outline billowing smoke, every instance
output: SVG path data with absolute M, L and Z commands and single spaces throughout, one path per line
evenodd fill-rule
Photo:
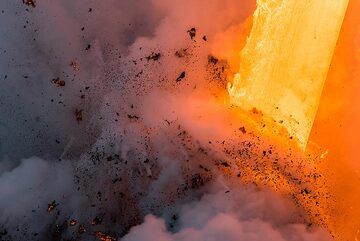
M 292 215 L 295 215 L 294 207 L 289 203 L 267 191 L 261 192 L 252 189 L 244 191 L 234 187 L 231 192 L 226 187 L 217 187 L 216 190 L 204 195 L 199 201 L 187 203 L 179 208 L 179 214 L 175 214 L 166 220 L 171 220 L 170 225 L 177 225 L 177 229 L 171 234 L 167 229 L 166 222 L 162 219 L 149 215 L 145 217 L 144 223 L 131 229 L 130 233 L 122 239 L 127 241 L 140 240 L 148 241 L 157 240 L 227 240 L 292 240 L 331 240 L 325 231 L 307 232 L 305 226 L 294 222 Z
M 312 216 L 317 216 L 317 211 L 306 209 L 306 204 L 319 202 L 317 195 L 323 190 L 310 181 L 321 179 L 311 166 L 290 151 L 283 155 L 265 140 L 261 140 L 233 111 L 222 104 L 222 95 L 226 92 L 227 74 L 232 71 L 234 54 L 230 49 L 241 46 L 243 39 L 240 35 L 247 28 L 246 20 L 253 10 L 254 2 L 249 0 L 224 0 L 178 1 L 152 0 L 128 1 L 62 0 L 15 1 L 5 0 L 0 2 L 0 73 L 1 77 L 0 100 L 0 240 L 110 240 L 122 239 L 127 241 L 160 240 L 331 240 L 330 234 L 324 229 L 312 222 Z

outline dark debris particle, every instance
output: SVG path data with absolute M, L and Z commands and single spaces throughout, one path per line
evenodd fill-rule
M 75 117 L 77 122 L 80 123 L 83 119 L 83 110 L 81 109 L 76 109 L 75 112 Z
M 225 162 L 221 162 L 221 165 L 225 167 L 230 167 L 230 166 L 227 162 L 223 161 Z
M 69 67 L 72 67 L 74 71 L 79 71 L 79 69 L 80 71 L 79 66 L 76 60 L 71 60 L 69 65 L 71 66 Z
M 179 49 L 181 50 L 177 50 L 175 53 L 175 56 L 179 58 L 182 58 L 186 56 L 187 54 L 188 56 L 187 49 Z
M 179 82 L 183 80 L 186 76 L 186 72 L 184 70 L 178 77 L 176 80 L 176 82 Z
M 253 107 L 252 109 L 252 113 L 256 114 L 260 114 L 260 112 L 257 108 Z
M 202 39 L 205 41 L 207 41 L 207 37 L 204 35 Z
M 196 28 L 192 27 L 194 28 L 191 28 L 191 29 L 187 31 L 191 39 L 194 39 L 196 36 Z
M 114 184 L 118 182 L 121 182 L 123 180 L 121 178 L 117 178 L 113 180 L 112 179 L 112 184 Z
M 308 195 L 310 192 L 309 190 L 305 188 L 305 189 L 302 190 L 301 193 L 304 194 Z
M 102 217 L 96 216 L 98 217 L 96 217 L 93 219 L 91 224 L 94 225 L 92 226 L 98 225 L 102 223 Z
M 203 186 L 205 181 L 204 180 L 200 174 L 196 174 L 192 176 L 190 185 L 192 189 L 201 188 L 199 187 Z
M 138 116 L 134 115 L 132 115 L 128 114 L 127 116 L 129 119 L 133 119 L 137 120 L 140 118 Z
M 152 61 L 156 61 L 160 59 L 161 55 L 161 53 L 156 53 L 152 52 L 149 56 L 146 57 L 147 61 L 154 60 Z
M 36 3 L 35 0 L 23 0 L 23 3 L 34 8 L 36 7 Z
M 84 226 L 85 225 L 79 225 L 78 232 L 80 234 L 82 234 L 86 232 L 86 230 Z
M 216 65 L 219 61 L 220 60 L 212 55 L 209 55 L 208 58 L 208 63 L 211 64 Z
M 96 195 L 96 197 L 100 202 L 102 199 L 102 194 L 99 190 Z
M 0 237 L 7 235 L 8 233 L 7 229 L 4 229 L 0 231 Z
M 91 46 L 92 45 L 88 44 L 85 49 L 86 51 L 90 50 Z
M 135 75 L 136 78 L 139 78 L 143 73 L 142 69 L 140 72 Z
M 244 134 L 246 134 L 246 130 L 245 127 L 240 127 L 239 130 Z
M 54 79 L 53 78 L 51 82 L 58 87 L 62 87 L 66 85 L 64 84 L 66 84 L 64 80 L 62 80 L 58 77 Z

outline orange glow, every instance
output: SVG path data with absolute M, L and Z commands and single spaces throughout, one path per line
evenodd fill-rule
M 360 129 L 358 125 L 360 122 L 360 50 L 360 18 L 359 14 L 360 8 L 360 0 L 350 0 L 348 11 L 346 15 L 338 44 L 333 60 L 329 75 L 326 81 L 318 112 L 310 138 L 310 142 L 315 143 L 319 146 L 328 151 L 326 164 L 327 168 L 330 172 L 328 178 L 333 184 L 333 188 L 336 204 L 332 209 L 333 216 L 332 225 L 335 230 L 342 238 L 342 240 L 360 240 L 360 173 Z

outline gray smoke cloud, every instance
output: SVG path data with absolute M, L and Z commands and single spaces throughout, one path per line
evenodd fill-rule
M 310 225 L 306 212 L 291 202 L 288 198 L 253 184 L 247 185 L 237 180 L 247 171 L 236 165 L 230 150 L 244 145 L 245 141 L 258 142 L 256 137 L 238 130 L 242 122 L 234 122 L 231 112 L 219 103 L 218 91 L 226 87 L 226 72 L 229 68 L 225 54 L 218 54 L 221 45 L 225 45 L 241 31 L 242 25 L 253 9 L 255 2 L 246 0 L 176 1 L 156 0 L 124 1 L 66 0 L 62 1 L 38 0 L 35 8 L 20 1 L 3 0 L 0 4 L 0 79 L 0 240 L 114 240 L 122 238 L 127 241 L 158 240 L 331 240 L 327 231 Z M 243 155 L 263 155 L 262 142 L 253 148 L 243 147 Z M 233 177 L 226 176 L 223 167 L 235 173 Z M 297 173 L 295 169 L 288 181 L 293 182 Z M 257 165 L 248 159 L 247 165 Z

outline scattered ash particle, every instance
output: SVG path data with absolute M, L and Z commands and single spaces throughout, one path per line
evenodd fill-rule
M 216 65 L 219 61 L 220 60 L 215 57 L 211 55 L 209 55 L 208 58 L 208 63 L 211 64 L 209 63 Z
M 191 28 L 191 29 L 187 31 L 191 39 L 194 39 L 196 36 L 196 28 L 192 27 L 194 28 Z
M 81 109 L 76 109 L 75 112 L 75 117 L 77 122 L 80 123 L 83 119 L 83 110 Z
M 207 41 L 207 36 L 204 35 L 202 39 L 205 41 Z
M 141 71 L 134 76 L 137 78 L 139 78 L 143 73 L 143 71 Z
M 230 166 L 227 162 L 223 161 L 222 163 L 221 161 L 221 165 L 225 167 L 230 167 Z
M 96 217 L 92 220 L 91 224 L 94 226 L 102 223 L 103 216 L 102 218 L 102 216 L 98 216 Z
M 127 116 L 129 119 L 133 119 L 137 120 L 140 118 L 138 116 L 134 115 L 132 115 L 128 114 Z
M 255 114 L 260 114 L 260 112 L 257 108 L 253 107 L 252 109 L 252 113 Z
M 112 179 L 112 184 L 114 184 L 118 182 L 121 182 L 123 180 L 121 178 L 117 178 L 113 180 Z
M 69 64 L 71 68 L 72 67 L 74 71 L 79 71 L 79 69 L 80 71 L 79 66 L 76 60 L 73 60 L 69 62 L 71 63 Z
M 200 174 L 196 174 L 191 178 L 190 187 L 194 189 L 195 189 L 199 188 L 205 184 L 204 180 Z
M 175 53 L 175 56 L 179 58 L 182 58 L 188 55 L 187 50 L 189 49 L 179 49 L 181 50 L 177 50 Z
M 7 229 L 2 229 L 0 232 L 0 238 L 7 235 L 8 233 Z
M 183 80 L 186 76 L 186 72 L 184 70 L 178 77 L 176 80 L 176 82 L 179 82 Z
M 247 132 L 245 128 L 246 127 L 240 127 L 239 130 L 244 134 L 248 133 Z
M 96 197 L 100 202 L 102 199 L 102 194 L 99 190 L 96 195 Z
M 53 78 L 51 82 L 58 87 L 62 87 L 66 85 L 64 84 L 66 84 L 64 80 L 60 80 L 60 78 L 58 77 L 54 79 Z
M 156 61 L 160 59 L 161 55 L 161 53 L 155 53 L 153 52 L 148 56 L 146 58 L 149 62 L 151 60 Z
M 86 230 L 84 226 L 85 225 L 79 225 L 78 232 L 80 234 L 82 234 L 86 232 Z
M 86 51 L 90 50 L 91 46 L 92 45 L 88 44 L 85 49 Z

